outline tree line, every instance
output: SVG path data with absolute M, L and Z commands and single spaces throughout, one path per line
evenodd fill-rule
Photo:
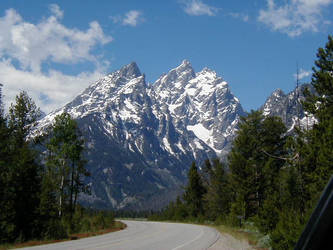
M 315 117 L 316 122 L 311 129 L 304 129 L 296 125 L 294 134 L 290 134 L 281 119 L 277 117 L 266 117 L 259 111 L 251 111 L 246 117 L 242 117 L 237 134 L 226 164 L 217 159 L 207 160 L 199 170 L 194 162 L 188 173 L 188 183 L 184 189 L 184 194 L 175 201 L 170 203 L 164 210 L 151 216 L 151 219 L 186 221 L 203 221 L 208 220 L 227 225 L 239 226 L 242 221 L 249 221 L 255 224 L 259 230 L 270 238 L 270 244 L 273 249 L 293 249 L 313 210 L 323 190 L 333 173 L 333 39 L 330 35 L 325 48 L 319 48 L 311 81 L 316 93 L 305 90 L 305 99 L 302 103 L 304 110 Z
M 88 219 L 84 220 L 84 215 L 92 214 L 78 205 L 78 196 L 80 192 L 89 192 L 88 188 L 83 181 L 83 177 L 89 176 L 89 172 L 85 169 L 84 150 L 84 141 L 77 124 L 67 112 L 56 116 L 54 122 L 42 136 L 33 136 L 35 127 L 41 115 L 40 110 L 26 92 L 21 92 L 16 96 L 15 103 L 11 104 L 7 113 L 4 112 L 2 96 L 2 85 L 0 85 L 0 219 L 0 243 L 19 241 L 26 241 L 30 239 L 57 239 L 66 237 L 68 234 L 82 230 L 86 230 L 92 227 L 91 223 L 96 223 Z M 100 222 L 101 215 L 96 214 L 96 220 Z

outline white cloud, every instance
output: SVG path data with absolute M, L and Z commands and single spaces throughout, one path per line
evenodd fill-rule
M 26 90 L 41 108 L 47 112 L 64 104 L 81 91 L 89 84 L 98 79 L 102 75 L 103 67 L 109 62 L 101 60 L 98 55 L 93 54 L 94 46 L 107 44 L 112 41 L 112 37 L 105 35 L 98 22 L 94 21 L 89 24 L 89 28 L 85 31 L 74 28 L 67 28 L 58 21 L 63 17 L 63 11 L 56 5 L 50 5 L 51 16 L 43 19 L 36 24 L 25 22 L 19 14 L 13 9 L 8 9 L 3 17 L 0 17 L 0 82 L 4 84 L 3 91 L 5 103 L 7 107 L 13 101 L 15 96 L 22 90 Z M 94 65 L 91 72 L 84 72 L 77 75 L 66 75 L 59 71 L 51 70 L 44 72 L 41 69 L 43 64 L 51 65 L 53 62 L 61 64 L 73 64 L 85 62 L 90 62 Z
M 114 23 L 119 23 L 126 26 L 130 26 L 134 27 L 141 23 L 145 21 L 143 17 L 143 13 L 141 11 L 137 10 L 131 10 L 129 11 L 123 15 L 110 16 L 110 17 Z
M 323 16 L 326 7 L 333 3 L 333 0 L 292 0 L 286 1 L 286 3 L 281 5 L 277 5 L 274 0 L 267 0 L 267 8 L 259 10 L 259 15 L 258 20 L 268 26 L 274 31 L 278 31 L 286 34 L 291 37 L 299 36 L 304 32 L 308 31 L 317 32 L 321 26 L 326 24 L 330 21 L 324 19 Z
M 37 24 L 28 23 L 23 21 L 20 15 L 13 9 L 6 10 L 5 16 L 0 18 L 0 57 L 6 56 L 18 60 L 22 68 L 38 72 L 40 71 L 42 62 L 48 60 L 59 63 L 76 63 L 89 60 L 93 62 L 97 61 L 96 57 L 91 53 L 92 48 L 99 44 L 105 44 L 111 42 L 112 38 L 104 34 L 98 22 L 94 21 L 89 24 L 89 29 L 85 31 L 81 31 L 77 29 L 70 29 L 59 23 L 58 19 L 53 15 Z
M 57 4 L 51 4 L 50 3 L 49 8 L 52 14 L 58 18 L 61 18 L 59 19 L 63 18 L 64 14 L 64 13 Z
M 52 70 L 45 74 L 43 73 L 17 69 L 10 60 L 4 60 L 0 62 L 0 82 L 4 84 L 3 88 L 4 102 L 5 106 L 8 108 L 15 99 L 15 97 L 20 91 L 25 90 L 29 95 L 43 111 L 47 113 L 62 106 L 73 99 L 78 94 L 82 91 L 89 85 L 99 79 L 103 74 L 101 70 L 97 69 L 92 72 L 84 72 L 73 76 L 64 74 L 58 71 Z
M 212 6 L 210 6 L 204 3 L 200 0 L 189 0 L 185 1 L 181 1 L 184 5 L 184 11 L 188 14 L 194 16 L 206 15 L 211 16 L 215 16 L 218 11 L 218 9 Z
M 245 22 L 248 22 L 249 20 L 249 15 L 240 13 L 232 12 L 228 14 L 230 15 L 230 16 L 236 19 L 239 19 Z
M 312 75 L 312 71 L 310 70 L 308 70 L 308 71 L 301 68 L 299 72 L 298 73 L 298 79 L 300 80 L 304 78 L 308 77 Z M 294 76 L 295 79 L 297 79 L 297 73 L 295 73 Z
M 131 10 L 125 14 L 125 16 L 122 21 L 122 24 L 125 25 L 133 26 L 134 27 L 138 25 L 139 23 L 144 21 L 143 17 L 141 12 L 136 10 Z

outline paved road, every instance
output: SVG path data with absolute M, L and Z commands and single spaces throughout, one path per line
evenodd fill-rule
M 46 249 L 50 250 L 67 249 L 94 249 L 99 250 L 104 249 L 113 250 L 192 250 L 207 249 L 217 241 L 219 237 L 219 233 L 215 230 L 208 227 L 188 224 L 168 223 L 137 221 L 122 221 L 128 225 L 125 230 L 120 231 L 83 239 L 33 247 L 25 248 L 30 250 L 37 249 L 35 250 Z

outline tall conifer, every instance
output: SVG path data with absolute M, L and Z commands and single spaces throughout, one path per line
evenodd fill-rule
M 185 189 L 184 197 L 185 203 L 188 209 L 189 215 L 195 218 L 199 216 L 199 215 L 203 215 L 203 195 L 205 194 L 206 190 L 204 186 L 203 185 L 201 177 L 198 172 L 198 170 L 195 163 L 193 162 L 188 174 L 188 183 Z
M 40 115 L 40 112 L 31 98 L 27 94 L 26 92 L 22 92 L 16 96 L 16 102 L 10 106 L 8 123 L 10 132 L 10 140 L 9 142 L 11 155 L 9 167 L 8 177 L 11 182 L 10 187 L 14 193 L 13 201 L 14 205 L 13 211 L 15 211 L 15 218 L 14 222 L 15 226 L 15 231 L 14 235 L 22 240 L 30 238 L 38 234 L 38 229 L 36 226 L 36 222 L 38 219 L 38 211 L 40 187 L 40 167 L 37 162 L 37 155 L 36 151 L 32 149 L 33 144 L 27 139 L 30 132 Z

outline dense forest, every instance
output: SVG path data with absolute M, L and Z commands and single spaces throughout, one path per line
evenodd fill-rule
M 31 137 L 32 132 L 41 113 L 31 98 L 25 92 L 21 92 L 16 98 L 16 102 L 9 107 L 8 115 L 4 113 L 1 91 L 0 94 L 0 194 L 0 243 L 22 242 L 32 239 L 59 239 L 64 238 L 73 233 L 102 229 L 111 225 L 114 220 L 113 214 L 88 210 L 78 205 L 78 195 L 82 192 L 90 192 L 83 182 L 83 176 L 90 176 L 85 167 L 85 160 L 83 159 L 84 141 L 76 122 L 66 112 L 55 117 L 55 121 L 44 136 Z
M 223 164 L 219 159 L 207 160 L 199 170 L 194 162 L 188 173 L 188 183 L 184 189 L 184 194 L 162 211 L 151 216 L 152 220 L 168 220 L 198 222 L 214 221 L 218 224 L 224 224 L 234 226 L 239 226 L 244 222 L 252 222 L 263 234 L 268 235 L 273 249 L 293 249 L 313 210 L 323 190 L 333 173 L 333 39 L 330 35 L 325 48 L 319 48 L 312 77 L 312 85 L 317 92 L 314 94 L 305 89 L 306 100 L 302 102 L 304 110 L 316 118 L 316 122 L 311 129 L 303 129 L 297 123 L 293 134 L 289 133 L 279 117 L 266 117 L 259 111 L 251 111 L 247 116 L 242 118 L 239 129 L 227 162 Z

